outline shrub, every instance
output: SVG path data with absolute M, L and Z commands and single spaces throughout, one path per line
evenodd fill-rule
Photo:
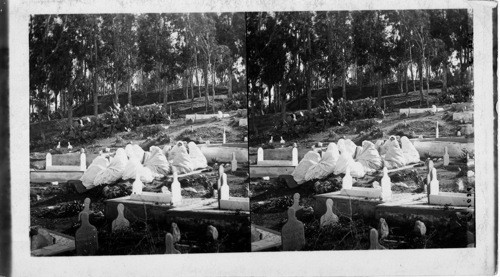
M 472 101 L 472 98 L 474 94 L 473 87 L 469 85 L 464 85 L 460 86 L 456 86 L 448 88 L 447 93 L 439 93 L 437 97 L 438 100 L 440 104 L 447 104 L 463 102 L 468 102 Z
M 246 93 L 234 93 L 232 98 L 228 98 L 223 100 L 221 109 L 228 111 L 230 110 L 245 109 L 247 108 L 247 97 Z

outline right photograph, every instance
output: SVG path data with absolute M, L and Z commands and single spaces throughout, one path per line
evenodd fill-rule
M 249 135 L 251 238 L 252 251 L 287 251 L 454 248 L 475 247 L 475 208 L 473 49 L 472 10 L 455 9 L 451 10 L 400 10 L 261 12 L 246 13 L 246 34 Z

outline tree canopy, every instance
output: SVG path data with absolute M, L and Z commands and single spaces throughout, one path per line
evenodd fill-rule
M 245 18 L 243 13 L 230 13 L 164 14 L 103 14 L 61 15 L 31 15 L 29 27 L 30 97 L 30 106 L 33 120 L 45 120 L 56 117 L 68 117 L 70 121 L 76 105 L 83 105 L 96 115 L 101 112 L 99 105 L 99 96 L 111 94 L 115 104 L 119 104 L 119 95 L 126 91 L 128 95 L 127 103 L 132 104 L 132 92 L 142 93 L 153 92 L 157 94 L 157 102 L 168 103 L 169 91 L 176 89 L 185 89 L 184 99 L 195 98 L 194 81 L 198 90 L 198 97 L 202 95 L 201 82 L 204 86 L 205 104 L 207 110 L 210 104 L 209 97 L 210 88 L 215 97 L 215 87 L 221 85 L 228 88 L 228 96 L 232 96 L 233 82 L 242 81 L 245 77 Z
M 360 91 L 367 86 L 373 87 L 380 106 L 384 86 L 390 83 L 398 83 L 400 93 L 407 93 L 412 90 L 407 83 L 413 81 L 413 91 L 417 91 L 415 81 L 419 79 L 420 105 L 427 105 L 424 90 L 424 78 L 429 91 L 429 79 L 442 83 L 442 91 L 445 92 L 452 78 L 453 84 L 467 84 L 471 79 L 470 73 L 472 62 L 472 27 L 471 10 L 408 10 L 390 11 L 383 11 L 262 12 L 246 13 L 247 32 L 249 101 L 252 114 L 256 115 L 281 111 L 284 119 L 287 103 L 297 100 L 301 108 L 311 109 L 312 90 L 327 89 L 326 97 L 332 97 L 335 86 L 340 86 L 343 99 L 353 99 L 346 92 L 346 86 L 358 86 Z M 366 96 L 373 96 L 370 91 L 361 91 Z

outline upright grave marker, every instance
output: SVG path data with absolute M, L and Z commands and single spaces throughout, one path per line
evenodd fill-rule
M 378 236 L 378 231 L 375 229 L 373 227 L 370 231 L 370 250 L 381 250 L 386 248 L 380 244 L 378 240 L 379 234 Z
M 173 176 L 173 181 L 171 186 L 172 196 L 172 204 L 175 205 L 179 204 L 182 202 L 181 187 L 180 183 L 178 180 L 177 173 L 178 172 L 174 171 Z
M 383 170 L 383 176 L 381 180 L 381 187 L 382 193 L 381 195 L 382 201 L 386 201 L 390 200 L 392 196 L 391 183 L 390 177 L 388 175 L 388 171 L 386 167 L 384 167 Z
M 327 199 L 326 202 L 326 210 L 325 214 L 321 216 L 320 221 L 320 226 L 323 227 L 330 225 L 334 225 L 338 223 L 339 219 L 338 216 L 333 213 L 332 208 L 333 204 L 333 200 L 331 199 Z
M 91 201 L 90 198 L 85 198 L 84 203 L 84 209 L 79 213 L 78 218 L 80 222 L 81 220 L 81 215 L 84 213 L 90 214 L 90 205 Z
M 84 211 L 81 215 L 81 221 L 82 223 L 80 228 L 76 231 L 75 235 L 75 239 L 76 255 L 96 255 L 98 248 L 98 235 L 97 230 L 94 226 L 89 223 L 89 214 Z
M 181 235 L 180 230 L 178 226 L 175 222 L 172 222 L 171 227 L 171 233 L 173 237 L 173 242 L 176 243 L 180 241 Z
M 289 207 L 288 212 L 288 219 L 286 223 L 283 227 L 281 232 L 282 238 L 282 247 L 284 251 L 297 251 L 302 249 L 305 245 L 305 241 L 304 224 L 298 220 L 295 216 L 295 211 L 293 207 Z
M 112 231 L 116 231 L 116 230 L 128 228 L 130 226 L 130 222 L 124 217 L 124 206 L 121 202 L 117 207 L 118 215 L 116 219 L 112 221 Z
M 165 240 L 166 248 L 165 254 L 180 254 L 180 251 L 176 250 L 174 246 L 174 241 L 173 237 L 171 233 L 167 233 L 165 236 Z
M 222 184 L 220 190 L 220 200 L 229 200 L 229 187 L 227 183 L 227 175 L 224 173 L 222 173 L 221 180 Z
M 448 166 L 450 161 L 449 159 L 448 148 L 449 147 L 445 147 L 445 152 L 443 158 L 443 164 L 444 166 Z
M 342 189 L 352 189 L 353 179 L 351 175 L 350 174 L 350 168 L 351 167 L 347 166 L 345 175 L 342 180 Z
M 231 171 L 234 172 L 237 170 L 237 162 L 235 153 L 233 151 L 232 156 L 231 167 Z

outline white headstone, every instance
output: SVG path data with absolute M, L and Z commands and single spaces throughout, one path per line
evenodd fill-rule
M 271 136 L 269 143 L 272 144 L 273 142 L 273 136 Z
M 443 164 L 444 166 L 448 166 L 450 161 L 449 160 L 448 148 L 446 146 L 445 148 L 445 153 L 443 157 Z
M 73 145 L 72 147 L 69 141 L 68 142 L 68 148 L 67 146 L 68 150 L 72 150 L 73 149 Z
M 234 151 L 232 154 L 231 169 L 231 171 L 234 172 L 237 170 L 237 162 Z
M 436 122 L 436 138 L 439 138 L 439 122 Z
M 457 136 L 460 137 L 462 135 L 460 131 L 457 131 Z
M 381 245 L 380 244 L 378 240 L 378 232 L 376 229 L 372 228 L 370 231 L 370 250 L 381 250 L 386 248 Z
M 351 175 L 350 174 L 350 166 L 347 166 L 345 175 L 342 180 L 342 189 L 352 189 L 353 181 L 353 179 Z
M 437 178 L 437 173 L 435 168 L 432 168 L 432 179 L 430 183 L 430 189 L 429 193 L 432 195 L 438 195 L 439 193 L 439 182 Z
M 293 166 L 297 166 L 299 162 L 298 159 L 298 150 L 295 146 L 292 150 L 292 164 Z
M 180 183 L 178 180 L 177 172 L 174 172 L 173 175 L 173 181 L 171 186 L 172 196 L 172 204 L 178 204 L 182 202 L 181 187 Z
M 257 153 L 257 163 L 258 163 L 264 160 L 264 156 L 263 149 L 260 147 L 259 146 Z
M 224 172 L 222 175 L 222 183 L 220 191 L 221 194 L 220 199 L 223 200 L 229 200 L 229 187 L 227 183 L 227 176 Z
M 170 193 L 170 192 L 166 186 L 162 186 L 161 190 L 163 194 L 164 193 L 166 194 Z
M 459 191 L 464 191 L 465 189 L 465 188 L 462 178 L 459 178 L 456 183 L 457 185 L 458 192 Z
M 55 148 L 60 149 L 61 147 L 61 143 L 59 140 L 57 147 Z
M 79 213 L 78 218 L 80 222 L 81 219 L 81 215 L 84 213 L 90 214 L 90 205 L 91 201 L 90 198 L 85 198 L 84 203 L 84 209 Z
M 329 198 L 326 202 L 326 213 L 320 217 L 320 226 L 323 227 L 330 225 L 334 225 L 338 223 L 339 219 L 338 216 L 333 213 L 332 208 L 333 204 L 333 200 Z
M 389 233 L 389 227 L 387 223 L 384 218 L 380 218 L 379 221 L 379 226 L 378 231 L 381 239 L 384 239 L 388 237 Z
M 290 207 L 293 208 L 295 212 L 296 211 L 303 209 L 303 206 L 300 206 L 299 202 L 300 200 L 300 195 L 299 193 L 295 193 L 293 197 L 293 205 Z
M 223 113 L 220 111 L 218 111 L 218 116 L 221 120 L 223 117 Z
M 219 167 L 219 179 L 225 171 L 224 170 L 224 164 L 221 163 Z
M 178 226 L 175 222 L 172 222 L 171 227 L 171 233 L 173 237 L 173 242 L 175 243 L 180 241 L 181 235 L 180 230 Z
M 432 112 L 435 113 L 437 112 L 437 107 L 434 105 L 432 105 Z
M 392 196 L 391 183 L 390 177 L 388 175 L 388 171 L 386 167 L 384 167 L 383 170 L 383 176 L 381 180 L 381 186 L 382 194 L 381 192 L 382 200 L 382 201 L 386 201 L 391 199 Z
M 280 136 L 281 140 L 280 139 L 280 144 L 285 144 L 285 141 L 282 136 Z
M 49 153 L 47 153 L 46 156 L 46 167 L 52 166 L 52 155 Z
M 86 154 L 83 152 L 81 152 L 80 157 L 80 169 L 81 171 L 85 171 L 86 169 Z
M 419 236 L 424 236 L 426 233 L 426 227 L 424 223 L 419 220 L 418 219 L 415 223 L 414 228 L 414 232 Z
M 171 233 L 167 233 L 165 237 L 166 249 L 165 254 L 180 254 L 180 253 L 176 248 L 175 250 L 174 243 L 174 239 Z
M 116 219 L 112 221 L 112 231 L 115 231 L 121 229 L 127 228 L 130 226 L 130 222 L 124 217 L 124 206 L 121 202 L 117 207 L 118 215 Z
M 223 142 L 221 143 L 226 144 L 226 139 L 225 126 L 223 129 Z
M 244 142 L 248 142 L 248 137 L 246 135 L 243 140 Z
M 143 184 L 141 180 L 140 181 L 140 176 L 141 175 L 137 174 L 135 179 L 132 185 L 132 193 L 135 194 L 142 194 Z

